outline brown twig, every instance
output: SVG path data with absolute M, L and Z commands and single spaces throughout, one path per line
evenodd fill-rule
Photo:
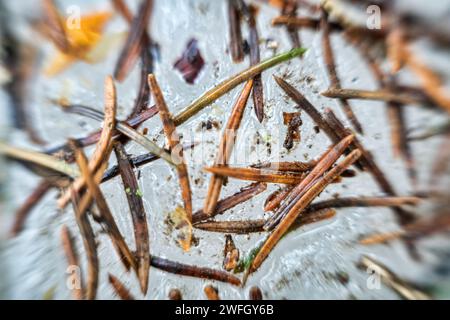
M 179 137 L 176 131 L 176 127 L 175 126 L 168 108 L 165 102 L 163 95 L 154 75 L 150 74 L 148 77 L 149 87 L 150 87 L 163 124 L 164 131 L 167 138 L 169 146 L 173 152 L 177 151 L 181 162 L 177 165 L 177 169 L 184 206 L 189 222 L 192 222 L 192 209 L 191 190 L 189 181 L 189 177 L 186 164 L 183 157 L 183 150 L 179 142 Z
M 227 165 L 233 149 L 234 147 L 237 134 L 243 115 L 253 83 L 253 80 L 249 80 L 245 85 L 232 110 L 219 145 L 219 149 L 215 161 L 215 165 Z M 213 174 L 211 177 L 206 198 L 204 204 L 204 213 L 210 215 L 214 212 L 221 190 L 224 181 L 222 177 Z
M 114 147 L 115 152 L 118 163 L 121 176 L 133 222 L 135 242 L 136 246 L 137 272 L 142 293 L 146 294 L 148 286 L 148 281 L 150 265 L 149 242 L 149 236 L 145 210 L 143 203 L 142 196 L 139 192 L 139 188 L 137 180 L 128 157 L 122 144 L 116 143 Z

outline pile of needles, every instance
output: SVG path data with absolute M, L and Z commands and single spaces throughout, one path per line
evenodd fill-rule
M 438 75 L 411 47 L 416 39 L 425 37 L 448 49 L 450 35 L 411 26 L 425 24 L 421 19 L 402 16 L 388 1 L 381 1 L 386 14 L 379 29 L 369 29 L 352 21 L 341 7 L 346 1 L 322 1 L 319 6 L 296 0 L 273 1 L 279 6 L 280 15 L 271 21 L 274 28 L 285 28 L 294 49 L 263 60 L 260 56 L 261 39 L 258 29 L 258 2 L 227 0 L 228 28 L 223 36 L 230 40 L 227 52 L 234 63 L 242 63 L 248 53 L 250 63 L 243 71 L 230 77 L 204 93 L 178 113 L 172 114 L 153 69 L 157 45 L 152 39 L 149 27 L 153 9 L 153 0 L 141 0 L 137 11 L 134 15 L 123 0 L 111 0 L 113 7 L 129 25 L 129 32 L 114 69 L 104 82 L 104 112 L 84 105 L 73 104 L 66 100 L 54 101 L 66 112 L 87 117 L 102 123 L 97 131 L 41 152 L 15 147 L 0 141 L 0 154 L 23 164 L 42 179 L 17 212 L 10 235 L 17 236 L 24 228 L 26 220 L 32 210 L 49 191 L 55 188 L 60 191 L 56 206 L 62 211 L 71 204 L 88 265 L 81 266 L 74 231 L 63 225 L 61 229 L 61 243 L 69 266 L 76 266 L 83 270 L 80 285 L 71 290 L 74 299 L 96 299 L 101 267 L 93 225 L 98 225 L 109 238 L 118 261 L 127 272 L 135 273 L 142 294 L 146 296 L 152 267 L 178 275 L 223 282 L 236 286 L 244 286 L 248 278 L 259 270 L 288 232 L 299 232 L 300 226 L 333 218 L 341 207 L 390 207 L 400 226 L 395 232 L 370 235 L 355 241 L 366 246 L 401 239 L 414 258 L 421 259 L 415 244 L 416 240 L 450 230 L 450 212 L 444 204 L 429 216 L 419 218 L 411 209 L 427 198 L 442 199 L 446 197 L 436 187 L 447 169 L 450 157 L 450 97 Z M 230 165 L 234 147 L 241 135 L 239 131 L 251 95 L 256 119 L 263 125 L 270 120 L 265 113 L 265 86 L 261 74 L 291 59 L 299 59 L 307 51 L 299 35 L 300 29 L 316 30 L 321 38 L 323 61 L 330 86 L 320 94 L 338 102 L 351 126 L 347 127 L 330 108 L 321 111 L 308 100 L 295 83 L 275 74 L 266 81 L 274 81 L 296 107 L 297 113 L 283 113 L 288 132 L 283 147 L 293 154 L 300 139 L 303 122 L 313 122 L 316 132 L 327 136 L 330 144 L 312 161 L 259 162 L 240 167 Z M 165 161 L 177 175 L 182 202 L 173 219 L 178 234 L 179 246 L 189 252 L 196 230 L 225 234 L 223 270 L 186 264 L 153 255 L 149 232 L 154 227 L 148 223 L 149 213 L 144 205 L 145 196 L 138 186 L 137 169 L 155 161 Z M 210 176 L 203 207 L 195 211 L 192 204 L 192 188 L 184 151 L 195 148 L 197 144 L 184 144 L 178 128 L 235 87 L 240 92 L 231 109 L 219 141 L 215 159 L 203 170 Z M 361 139 L 364 132 L 364 122 L 358 119 L 352 108 L 353 101 L 359 99 L 381 101 L 386 104 L 387 116 L 390 126 L 394 155 L 403 158 L 415 195 L 400 195 Z M 339 34 L 360 53 L 370 69 L 379 88 L 375 90 L 363 90 L 343 87 L 341 79 L 345 75 L 338 69 L 331 34 Z M 11 81 L 5 88 L 11 96 L 17 126 L 29 133 L 31 142 L 42 143 L 25 112 L 22 90 L 27 74 L 23 61 L 11 51 L 20 45 L 10 40 L 7 59 L 12 75 Z M 433 167 L 427 192 L 419 192 L 416 166 L 410 143 L 441 134 L 443 141 Z M 42 0 L 44 15 L 42 33 L 62 52 L 77 57 L 82 55 L 68 38 L 67 31 L 60 21 L 61 11 L 53 0 Z M 323 200 L 316 199 L 330 184 L 339 184 L 362 172 L 368 173 L 383 193 L 378 196 L 356 197 L 339 197 Z M 134 231 L 134 235 L 124 234 L 118 227 L 107 200 L 100 187 L 103 182 L 114 180 L 122 182 Z M 413 105 L 427 108 L 447 118 L 447 123 L 442 128 L 433 128 L 415 137 L 408 136 L 406 112 Z M 117 121 L 117 96 L 115 83 L 124 81 L 137 64 L 140 68 L 140 82 L 134 106 L 125 120 Z M 278 190 L 267 195 L 263 208 L 256 208 L 268 218 L 248 220 L 243 211 L 241 220 L 216 220 L 216 215 L 225 215 L 228 210 L 266 192 L 268 184 L 282 185 Z M 362 257 L 361 266 L 377 268 L 383 276 L 383 282 L 407 299 L 427 299 L 427 295 L 403 281 L 384 266 L 367 257 Z M 198 59 L 191 65 L 180 59 L 186 81 L 193 86 L 203 64 L 195 39 L 188 46 L 187 60 Z M 146 120 L 159 115 L 167 144 L 161 147 L 138 129 Z M 231 234 L 263 233 L 265 237 L 247 254 L 242 256 Z M 136 288 L 128 288 L 116 275 L 108 274 L 108 279 L 117 296 L 126 300 L 134 299 Z M 246 180 L 248 184 L 230 196 L 224 198 L 221 191 L 228 179 Z M 419 80 L 416 86 L 402 84 L 397 74 L 405 68 Z M 132 158 L 127 154 L 126 144 L 137 143 L 149 152 Z M 214 300 L 221 299 L 216 286 L 209 284 L 202 289 L 206 298 Z M 256 300 L 263 299 L 259 287 L 251 287 L 248 298 Z M 182 300 L 180 289 L 171 288 L 168 299 Z M 87 158 L 84 148 L 95 145 L 92 155 Z M 108 165 L 112 152 L 118 163 L 114 166 Z M 299 8 L 310 15 L 298 15 Z M 382 67 L 386 60 L 390 70 Z M 9 32 L 2 37 L 12 37 Z

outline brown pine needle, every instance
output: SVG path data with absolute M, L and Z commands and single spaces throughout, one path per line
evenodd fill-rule
M 216 207 L 212 215 L 207 215 L 201 210 L 197 211 L 193 216 L 193 222 L 194 224 L 212 217 L 216 215 L 221 214 L 237 205 L 246 201 L 266 190 L 267 186 L 267 183 L 256 182 L 242 188 L 236 193 L 217 202 Z
M 360 240 L 360 243 L 366 245 L 372 245 L 382 243 L 401 238 L 412 241 L 413 240 L 417 240 L 424 237 L 448 231 L 450 228 L 450 216 L 447 212 L 443 214 L 438 214 L 430 218 L 424 218 L 412 223 L 405 226 L 401 230 L 385 233 L 370 235 Z
M 304 17 L 293 17 L 285 15 L 281 15 L 272 19 L 272 26 L 281 26 L 285 25 L 291 28 L 299 28 L 316 29 L 320 29 L 320 20 L 316 18 Z M 333 31 L 338 31 L 343 29 L 340 25 L 333 22 L 329 22 L 330 28 Z
M 111 285 L 113 286 L 114 290 L 121 300 L 136 300 L 130 292 L 118 278 L 109 273 L 108 275 L 108 279 Z
M 104 108 L 105 112 L 103 128 L 101 132 L 101 135 L 96 145 L 93 155 L 89 162 L 89 170 L 95 172 L 104 159 L 105 152 L 111 140 L 115 126 L 116 121 L 115 119 L 116 115 L 117 103 L 116 91 L 114 82 L 111 76 L 105 78 L 104 89 L 104 100 L 105 104 Z M 75 180 L 71 188 L 76 192 L 80 192 L 84 187 L 86 182 L 84 178 L 81 177 Z M 59 208 L 64 208 L 70 199 L 71 190 L 67 190 L 60 198 L 58 201 Z
M 126 21 L 130 24 L 131 24 L 133 20 L 133 16 L 127 5 L 124 1 L 125 0 L 111 0 L 112 3 L 116 11 L 118 11 Z
M 142 196 L 139 192 L 139 186 L 134 172 L 130 162 L 122 144 L 116 143 L 114 148 L 119 167 L 122 180 L 128 202 L 133 223 L 136 248 L 137 272 L 140 284 L 141 290 L 144 295 L 147 294 L 150 263 L 149 244 L 149 236 L 145 209 L 143 203 Z
M 208 285 L 204 287 L 204 292 L 208 300 L 220 300 L 217 288 L 216 288 L 211 285 Z
M 367 256 L 363 255 L 360 262 L 360 267 L 364 270 L 371 270 L 375 274 L 381 277 L 381 281 L 388 286 L 397 292 L 401 296 L 406 299 L 411 300 L 428 300 L 432 298 L 429 295 L 419 290 L 401 279 L 391 271 L 385 266 L 371 258 Z
M 239 128 L 248 99 L 253 84 L 253 80 L 249 80 L 245 85 L 232 110 L 225 129 L 219 144 L 219 149 L 215 161 L 215 165 L 227 165 L 236 141 L 237 132 Z M 211 215 L 214 211 L 218 201 L 223 183 L 223 178 L 214 174 L 211 177 L 203 209 L 205 214 Z
M 325 64 L 327 69 L 331 87 L 336 88 L 340 88 L 341 84 L 338 77 L 335 63 L 335 59 L 330 38 L 330 28 L 328 22 L 328 14 L 323 8 L 322 13 L 321 23 L 322 35 L 322 45 L 324 57 Z M 341 98 L 340 101 L 343 109 L 348 119 L 349 119 L 356 131 L 362 134 L 363 130 L 361 125 L 348 102 L 345 98 Z
M 67 226 L 63 225 L 61 231 L 61 240 L 66 257 L 68 266 L 72 267 L 75 266 L 80 268 L 80 266 L 77 252 L 75 247 L 74 240 Z M 75 285 L 72 290 L 72 295 L 75 300 L 83 300 L 83 291 L 80 285 L 78 289 Z M 81 284 L 81 279 L 79 279 L 79 280 Z M 81 273 L 78 274 L 81 276 Z
M 230 177 L 242 180 L 256 181 L 261 182 L 271 183 L 290 184 L 296 184 L 303 180 L 304 174 L 282 172 L 278 172 L 273 170 L 250 168 L 243 168 L 223 166 L 214 166 L 212 167 L 205 167 L 204 170 L 220 176 Z
M 241 30 L 240 19 L 241 18 L 239 9 L 238 8 L 236 0 L 227 0 L 228 14 L 228 22 L 230 42 L 230 51 L 232 58 L 235 63 L 242 61 L 244 57 L 243 44 L 242 34 Z
M 71 47 L 66 35 L 63 24 L 62 25 L 63 21 L 60 17 L 60 15 L 53 0 L 42 0 L 42 7 L 43 5 L 45 19 L 44 20 L 46 27 L 45 31 L 48 36 L 53 42 L 56 47 L 62 52 L 66 53 L 70 51 L 70 47 Z
M 85 298 L 89 300 L 94 300 L 96 297 L 98 287 L 99 271 L 99 263 L 97 251 L 97 244 L 95 239 L 95 235 L 93 231 L 87 215 L 87 210 L 81 211 L 78 205 L 78 201 L 76 192 L 72 192 L 72 201 L 74 209 L 75 215 L 76 220 L 78 225 L 83 242 L 84 248 L 87 255 L 87 277 L 86 281 L 85 290 L 83 290 L 85 294 Z
M 331 147 L 324 153 L 319 161 L 312 171 L 298 184 L 293 189 L 286 197 L 284 201 L 269 220 L 265 227 L 267 230 L 273 228 L 295 204 L 294 199 L 305 193 L 313 182 L 323 175 L 337 160 L 339 158 L 354 139 L 354 135 L 349 135 L 335 145 Z
M 272 211 L 278 208 L 281 203 L 292 190 L 295 186 L 287 186 L 283 188 L 278 190 L 277 190 L 273 193 L 269 195 L 264 204 L 264 211 Z
M 365 245 L 371 245 L 383 243 L 388 242 L 388 241 L 400 238 L 404 233 L 404 231 L 400 230 L 401 231 L 396 231 L 387 233 L 371 235 L 364 238 L 359 241 L 360 244 Z
M 92 172 L 89 168 L 86 157 L 80 149 L 76 149 L 75 152 L 76 158 L 81 170 L 89 191 L 86 195 L 91 195 L 91 197 L 83 197 L 79 204 L 80 210 L 86 210 L 90 205 L 92 197 L 95 201 L 99 210 L 100 214 L 96 219 L 105 229 L 111 240 L 113 245 L 127 270 L 131 267 L 136 270 L 137 269 L 135 259 L 118 228 L 113 216 L 96 180 L 103 175 L 104 168 L 100 169 L 96 174 L 95 178 L 92 177 Z M 111 145 L 106 153 L 108 157 L 111 152 Z
M 147 103 L 149 92 L 149 88 L 147 78 L 148 74 L 153 72 L 153 59 L 150 48 L 151 46 L 151 41 L 150 37 L 145 29 L 144 30 L 141 48 L 141 59 L 142 61 L 141 66 L 140 83 L 137 97 L 135 101 L 134 107 L 132 111 L 127 118 L 128 119 L 132 118 L 141 112 L 147 107 Z M 133 16 L 126 3 L 122 0 L 111 0 L 114 7 L 122 16 L 128 23 L 132 28 L 133 20 Z
M 260 61 L 260 54 L 259 45 L 260 41 L 256 25 L 256 19 L 257 9 L 253 5 L 249 5 L 247 10 L 248 14 L 249 38 L 250 62 L 251 66 L 257 65 Z M 252 96 L 254 104 L 254 108 L 257 119 L 261 123 L 264 118 L 264 103 L 263 86 L 261 74 L 257 74 L 253 79 L 253 85 Z
M 397 92 L 390 91 L 385 89 L 372 91 L 368 90 L 352 89 L 331 88 L 321 93 L 322 95 L 330 98 L 347 99 L 375 100 L 399 103 L 404 105 L 419 104 L 423 103 L 424 101 L 417 98 L 408 94 L 404 94 Z
M 369 171 L 379 186 L 387 195 L 391 196 L 395 196 L 397 195 L 394 189 L 391 184 L 387 179 L 383 172 L 379 167 L 374 160 L 372 155 L 369 151 L 365 149 L 361 142 L 356 138 L 355 138 L 352 145 L 350 145 L 350 149 L 358 148 L 362 152 L 362 156 L 360 162 L 363 166 L 363 167 Z M 325 114 L 327 123 L 335 129 L 335 133 L 342 137 L 349 134 L 349 130 L 347 130 L 335 115 L 330 109 L 326 109 Z M 410 223 L 414 218 L 413 214 L 402 209 L 398 207 L 393 207 L 394 211 L 399 219 L 400 224 Z
M 385 207 L 407 205 L 415 206 L 419 204 L 422 200 L 421 198 L 412 196 L 407 196 L 397 197 L 354 197 L 340 198 L 320 201 L 312 204 L 311 206 L 311 210 L 317 210 L 327 208 L 333 208 L 356 207 Z
M 121 82 L 125 79 L 131 70 L 140 54 L 144 41 L 144 36 L 146 33 L 146 28 L 149 24 L 149 20 L 152 12 L 153 4 L 153 0 L 143 0 L 140 4 L 137 17 L 132 21 L 127 39 L 117 62 L 114 73 L 114 77 Z
M 164 132 L 168 140 L 169 147 L 173 151 L 178 151 L 178 155 L 181 162 L 177 165 L 177 169 L 184 206 L 189 222 L 192 222 L 192 209 L 191 190 L 189 181 L 189 177 L 186 164 L 183 155 L 183 150 L 179 142 L 179 138 L 172 117 L 166 104 L 160 88 L 153 74 L 148 74 L 148 83 L 150 88 L 160 115 L 163 126 Z
M 245 234 L 257 232 L 263 232 L 264 230 L 263 228 L 265 221 L 264 219 L 257 219 L 255 220 L 245 220 L 223 221 L 208 221 L 199 223 L 194 225 L 195 228 L 210 232 L 230 233 L 239 234 Z
M 281 171 L 286 171 L 297 172 L 301 173 L 309 171 L 314 168 L 314 167 L 317 163 L 317 161 L 313 160 L 312 161 L 306 162 L 295 161 L 289 162 L 268 162 L 252 165 L 251 166 L 252 168 L 265 169 L 269 169 Z
M 402 52 L 405 45 L 404 33 L 401 27 L 397 26 L 389 31 L 386 38 L 387 57 L 390 63 L 391 71 L 392 75 L 396 73 L 401 69 L 404 64 L 404 53 Z
M 421 83 L 424 90 L 434 102 L 444 110 L 450 113 L 450 96 L 448 92 L 445 88 L 439 76 L 430 68 L 423 63 L 413 52 L 413 51 L 406 47 L 404 47 L 405 63 L 418 78 Z
M 188 276 L 211 280 L 215 280 L 228 283 L 237 286 L 241 285 L 240 279 L 226 272 L 221 271 L 204 267 L 200 267 L 189 265 L 187 265 L 172 261 L 162 258 L 154 256 L 151 256 L 151 266 L 168 272 L 180 275 Z
M 286 17 L 290 18 L 295 18 L 297 15 L 297 10 L 299 5 L 297 1 L 287 0 L 288 1 L 283 1 L 282 11 L 281 9 L 282 15 L 288 16 Z M 300 29 L 288 24 L 286 27 L 289 37 L 294 48 L 295 47 L 300 47 L 301 45 L 299 34 Z M 272 20 L 273 24 L 274 20 Z
M 241 83 L 245 82 L 264 71 L 274 66 L 291 59 L 303 55 L 307 50 L 303 48 L 296 48 L 284 53 L 280 54 L 265 60 L 256 65 L 252 66 L 233 76 L 227 79 L 208 91 L 198 98 L 187 107 L 174 117 L 174 122 L 176 126 L 178 126 L 186 121 L 199 112 L 214 101 L 230 91 Z
M 354 150 L 339 163 L 322 177 L 316 180 L 304 194 L 296 200 L 294 205 L 283 219 L 270 234 L 257 254 L 249 270 L 249 273 L 256 271 L 278 242 L 295 221 L 299 215 L 311 202 L 316 197 L 337 177 L 348 167 L 361 156 L 361 152 L 358 150 Z
M 22 230 L 24 226 L 26 220 L 32 210 L 47 193 L 51 189 L 52 185 L 47 181 L 43 179 L 38 185 L 19 208 L 16 211 L 14 221 L 12 227 L 10 231 L 10 236 L 13 237 L 17 236 Z

